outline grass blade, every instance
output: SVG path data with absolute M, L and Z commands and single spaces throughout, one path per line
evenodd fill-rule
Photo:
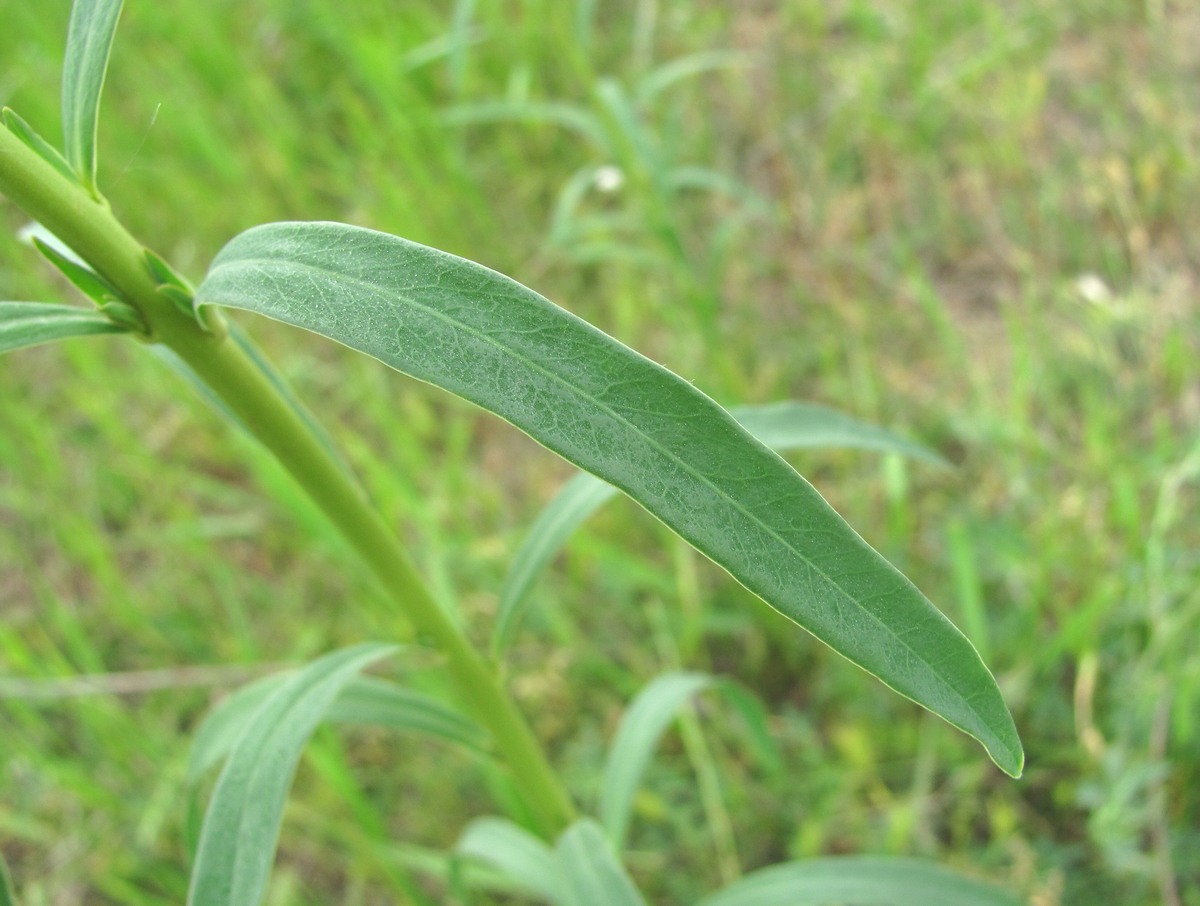
M 502 587 L 491 644 L 493 656 L 501 657 L 510 644 L 529 601 L 529 594 L 534 582 L 579 526 L 618 492 L 613 486 L 586 472 L 570 480 L 542 511 L 514 556 Z M 946 461 L 929 449 L 882 428 L 819 405 L 790 401 L 762 405 L 734 407 L 728 411 L 751 434 L 764 444 L 780 452 L 809 448 L 843 448 L 898 453 L 946 466 Z
M 1020 906 L 1020 900 L 997 886 L 971 878 L 930 862 L 914 859 L 846 856 L 816 859 L 776 865 L 753 872 L 726 888 L 701 900 L 698 906 L 842 906 Z
M 89 191 L 96 195 L 96 137 L 100 99 L 117 24 L 124 0 L 76 0 L 73 6 L 69 24 L 62 83 L 62 113 L 65 157 Z
M 703 674 L 675 672 L 659 676 L 646 686 L 635 698 L 623 716 L 613 743 L 606 758 L 598 806 L 599 818 L 608 837 L 618 852 L 622 850 L 632 812 L 632 803 L 646 768 L 664 733 L 683 705 L 699 692 L 713 684 L 713 677 Z
M 0 906 L 17 906 L 17 902 L 13 887 L 11 880 L 11 876 L 6 863 L 1 853 L 0 856 Z
M 558 902 L 563 906 L 645 906 L 645 901 L 618 859 L 599 825 L 590 819 L 584 819 L 572 825 L 559 839 L 556 845 L 555 854 L 562 891 Z
M 999 766 L 1016 777 L 1024 760 L 1015 727 L 993 678 L 967 640 L 906 578 L 860 538 L 804 479 L 695 387 L 514 281 L 472 262 L 389 235 L 336 223 L 280 223 L 256 227 L 231 240 L 219 254 L 197 292 L 197 304 L 217 303 L 254 311 L 325 335 L 493 411 L 562 456 L 620 488 L 775 608 L 854 662 L 982 742 Z
M 510 821 L 495 817 L 484 817 L 470 822 L 456 845 L 456 852 L 492 866 L 523 889 L 551 901 L 556 901 L 561 897 L 556 882 L 555 852 L 539 838 Z
M 529 592 L 538 576 L 583 522 L 619 493 L 615 487 L 587 473 L 581 473 L 568 481 L 538 516 L 513 558 L 502 586 L 491 643 L 492 654 L 499 659 L 508 649 L 529 601 Z
M 80 336 L 129 332 L 128 328 L 114 323 L 103 314 L 96 311 L 48 303 L 18 302 L 0 302 L 0 353 Z
M 356 673 L 371 663 L 397 650 L 396 646 L 370 642 L 321 657 L 278 685 L 254 712 L 249 726 L 238 736 L 209 802 L 195 859 L 188 899 L 189 906 L 258 906 L 264 894 L 277 843 L 286 796 L 304 746 L 334 700 Z

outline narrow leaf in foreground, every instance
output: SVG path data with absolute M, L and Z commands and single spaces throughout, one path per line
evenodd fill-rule
M 69 23 L 62 82 L 62 109 L 65 156 L 85 186 L 95 194 L 96 154 L 95 150 L 99 105 L 114 36 L 123 0 L 75 0 Z
M 471 821 L 455 846 L 456 852 L 492 866 L 521 888 L 553 902 L 560 898 L 554 852 L 548 845 L 528 831 L 508 820 L 494 817 L 484 817 Z
M 623 716 L 616 735 L 606 758 L 598 806 L 599 818 L 608 837 L 618 852 L 622 850 L 632 811 L 632 803 L 646 768 L 662 736 L 683 705 L 700 691 L 712 685 L 713 677 L 704 674 L 676 672 L 659 676 L 639 692 Z
M 992 884 L 977 880 L 930 862 L 914 859 L 846 856 L 815 859 L 776 865 L 753 872 L 724 889 L 701 900 L 698 906 L 886 906 L 1021 906 L 1019 898 Z
M 449 390 L 501 416 L 573 463 L 618 487 L 779 611 L 892 687 L 981 741 L 1002 770 L 1018 776 L 1024 763 L 1019 738 L 996 684 L 968 641 L 908 580 L 860 538 L 802 477 L 695 387 L 514 281 L 477 264 L 382 233 L 334 223 L 280 223 L 256 227 L 231 240 L 216 258 L 197 292 L 197 304 L 216 303 L 254 311 L 319 333 L 378 358 L 401 371 Z
M 572 478 L 544 508 L 514 555 L 501 590 L 492 640 L 492 653 L 498 657 L 508 648 L 529 600 L 529 593 L 538 575 L 549 563 L 579 526 L 619 492 L 615 487 L 590 474 L 583 473 Z M 734 407 L 728 411 L 752 435 L 764 444 L 780 452 L 817 447 L 860 449 L 903 454 L 944 466 L 946 461 L 926 448 L 885 429 L 822 406 L 792 401 L 783 401 L 769 404 Z
M 563 833 L 556 844 L 555 853 L 561 892 L 558 902 L 561 906 L 645 906 L 645 901 L 615 854 L 599 825 L 590 819 L 584 819 L 575 823 Z
M 47 303 L 19 302 L 0 302 L 0 353 L 60 340 L 89 335 L 123 333 L 128 332 L 128 328 L 115 324 L 104 315 L 96 311 Z
M 361 669 L 396 650 L 396 646 L 373 643 L 345 649 L 320 658 L 280 683 L 255 711 L 248 727 L 238 736 L 214 790 L 204 820 L 191 879 L 188 906 L 259 906 L 264 894 L 277 843 L 286 796 L 304 746 L 334 700 Z

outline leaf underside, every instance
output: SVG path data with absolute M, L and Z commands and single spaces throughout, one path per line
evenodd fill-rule
M 695 387 L 521 285 L 480 265 L 385 234 L 335 223 L 280 223 L 256 227 L 232 239 L 216 258 L 197 292 L 197 304 L 216 303 L 249 310 L 320 333 L 494 412 L 568 460 L 616 486 L 775 608 L 890 686 L 980 740 L 1003 771 L 1019 776 L 1024 761 L 1018 736 L 995 682 L 966 638 L 900 573 L 860 538 L 801 476 Z

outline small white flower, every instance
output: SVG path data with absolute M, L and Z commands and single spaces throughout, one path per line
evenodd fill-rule
M 625 179 L 623 171 L 615 165 L 605 165 L 600 167 L 595 171 L 594 184 L 597 190 L 603 193 L 610 194 L 616 192 L 623 186 Z
M 1075 289 L 1084 300 L 1092 304 L 1101 305 L 1110 302 L 1112 298 L 1112 292 L 1103 279 L 1093 273 L 1086 273 L 1079 276 L 1075 281 Z

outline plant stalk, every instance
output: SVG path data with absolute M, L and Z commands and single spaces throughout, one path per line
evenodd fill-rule
M 405 549 L 328 451 L 236 344 L 224 341 L 223 330 L 210 331 L 160 294 L 145 260 L 145 248 L 119 223 L 108 207 L 68 180 L 4 128 L 0 126 L 0 191 L 74 250 L 124 295 L 145 319 L 151 341 L 164 344 L 181 357 L 282 464 L 349 541 L 417 631 L 444 653 L 456 690 L 474 717 L 487 727 L 545 835 L 554 836 L 572 821 L 575 809 L 531 729 L 490 666 L 438 604 Z

